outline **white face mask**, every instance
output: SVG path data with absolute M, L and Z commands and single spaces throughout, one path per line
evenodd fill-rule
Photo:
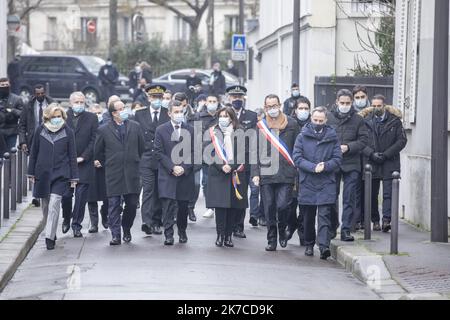
M 267 112 L 270 117 L 273 118 L 277 118 L 280 114 L 280 109 L 276 108 L 278 109 L 271 109 Z
M 185 120 L 185 115 L 182 113 L 176 113 L 178 114 L 174 114 L 173 119 L 174 122 L 178 124 L 180 124 L 184 122 Z
M 297 118 L 301 121 L 306 121 L 309 117 L 310 114 L 309 111 L 305 110 L 296 110 L 296 114 Z
M 221 117 L 220 119 L 219 117 L 219 126 L 222 128 L 226 128 L 230 125 L 231 121 L 230 118 Z
M 346 114 L 350 112 L 352 106 L 338 105 L 339 112 L 343 114 Z

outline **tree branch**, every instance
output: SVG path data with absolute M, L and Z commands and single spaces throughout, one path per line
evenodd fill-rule
M 20 19 L 22 19 L 26 17 L 30 12 L 38 8 L 43 1 L 44 0 L 38 0 L 35 4 L 35 5 L 30 6 L 23 11 L 20 15 Z
M 161 0 L 147 0 L 151 3 L 159 5 L 171 11 L 181 18 L 183 20 L 188 23 L 191 27 L 195 25 L 195 21 L 174 7 L 167 3 L 167 1 Z

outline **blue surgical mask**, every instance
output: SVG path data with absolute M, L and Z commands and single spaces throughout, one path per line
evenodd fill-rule
M 152 108 L 153 108 L 157 110 L 161 108 L 162 106 L 162 102 L 159 98 L 158 100 L 155 100 L 151 102 Z
M 355 100 L 354 104 L 356 108 L 359 108 L 357 109 L 361 110 L 367 106 L 367 99 L 358 99 L 360 100 Z
M 219 126 L 222 128 L 226 128 L 230 125 L 231 121 L 230 118 L 221 117 L 220 119 L 219 117 Z
M 72 108 L 73 112 L 79 114 L 85 111 L 85 106 L 83 105 L 73 105 Z
M 306 121 L 309 117 L 310 115 L 309 111 L 305 110 L 298 110 L 296 111 L 296 115 L 298 119 L 298 120 L 302 121 Z
M 292 96 L 296 98 L 300 96 L 300 91 L 298 90 L 293 90 L 292 92 Z
M 176 113 L 178 114 L 174 114 L 173 121 L 178 124 L 180 124 L 184 122 L 185 120 L 185 115 L 181 113 Z
M 344 114 L 348 114 L 350 111 L 352 107 L 351 105 L 349 106 L 342 105 L 338 105 L 338 109 L 340 113 Z
M 170 101 L 171 100 L 162 100 L 161 107 L 167 109 L 168 109 Z
M 120 112 L 119 117 L 120 117 L 122 121 L 124 121 L 128 120 L 130 115 L 128 110 L 124 110 Z
M 218 108 L 218 104 L 208 104 L 207 107 L 208 112 L 210 113 L 214 113 L 216 112 Z
M 242 109 L 244 105 L 244 101 L 242 100 L 236 100 L 232 102 L 232 107 L 233 105 L 234 109 L 238 110 L 238 111 Z
M 52 118 L 51 120 L 50 118 L 50 123 L 55 126 L 58 126 L 62 124 L 64 120 L 62 119 L 64 118 Z

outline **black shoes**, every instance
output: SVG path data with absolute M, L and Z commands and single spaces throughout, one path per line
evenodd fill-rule
M 325 260 L 326 260 L 331 256 L 331 252 L 329 248 L 320 248 L 320 259 Z
M 224 243 L 225 247 L 230 247 L 230 248 L 234 247 L 234 245 L 232 241 L 232 237 L 231 236 L 227 236 L 225 239 Z
M 55 246 L 55 241 L 50 239 L 46 238 L 46 244 L 47 250 L 54 250 Z
M 219 247 L 223 247 L 224 243 L 225 237 L 224 235 L 217 235 L 217 239 L 215 243 L 216 246 Z
M 282 248 L 286 248 L 288 243 L 288 233 L 290 232 L 286 231 L 281 231 L 280 234 L 279 239 L 279 243 Z
M 310 257 L 314 256 L 314 247 L 312 246 L 307 246 L 305 252 L 305 256 L 309 256 Z
M 89 230 L 88 229 L 88 233 L 92 234 L 94 233 L 98 233 L 98 227 L 96 226 L 91 226 Z
M 265 250 L 270 252 L 272 251 L 276 251 L 276 247 L 277 247 L 275 243 L 269 243 L 268 246 L 266 246 Z
M 132 239 L 131 233 L 130 230 L 123 230 L 124 235 L 123 236 L 123 241 L 126 243 L 130 243 Z
M 383 221 L 382 226 L 382 230 L 384 233 L 388 233 L 391 229 L 391 225 L 390 221 L 384 220 Z
M 169 238 L 165 240 L 164 245 L 169 246 L 173 246 L 174 244 L 174 240 L 173 238 Z
M 373 231 L 380 231 L 382 230 L 379 222 L 375 222 L 373 225 Z
M 156 235 L 162 235 L 162 231 L 160 226 L 152 226 L 152 233 Z
M 246 234 L 242 231 L 236 231 L 233 233 L 234 237 L 241 238 L 243 239 L 246 238 Z
M 143 224 L 141 228 L 141 231 L 145 233 L 147 235 L 152 235 L 153 231 L 152 233 L 152 228 L 147 225 L 148 224 Z
M 102 219 L 102 223 L 101 221 L 103 227 L 105 228 L 103 229 L 108 229 L 109 227 L 109 225 L 107 221 Z
M 195 222 L 197 221 L 197 219 L 193 208 L 188 208 L 188 216 L 190 221 Z
M 63 234 L 66 234 L 70 229 L 70 220 L 64 220 L 62 226 L 62 230 Z
M 80 230 L 74 230 L 74 238 L 82 238 L 83 236 Z
M 249 223 L 254 227 L 257 227 L 258 226 L 258 222 L 256 218 L 254 217 L 250 217 Z
M 354 237 L 350 234 L 350 231 L 344 231 L 342 232 L 341 233 L 341 241 L 348 242 L 352 242 L 354 241 Z
M 110 246 L 117 246 L 121 245 L 121 241 L 120 238 L 118 238 L 114 237 L 110 243 Z
M 188 238 L 186 232 L 180 232 L 179 235 L 179 242 L 180 244 L 184 244 L 188 242 Z
M 35 198 L 32 200 L 32 205 L 36 207 L 40 207 L 40 200 Z

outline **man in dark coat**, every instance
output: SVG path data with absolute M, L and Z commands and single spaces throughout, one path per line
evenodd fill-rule
M 336 181 L 336 176 L 335 172 L 339 169 L 342 159 L 341 145 L 334 129 L 327 125 L 327 110 L 322 107 L 312 110 L 312 121 L 303 128 L 302 132 L 297 138 L 294 149 L 293 156 L 296 167 L 300 170 L 298 202 L 305 209 L 305 242 L 306 248 L 305 255 L 309 256 L 313 256 L 314 252 L 313 248 L 316 243 L 316 234 L 315 230 L 316 216 L 316 210 L 318 213 L 318 243 L 320 248 L 321 258 L 326 260 L 331 254 L 330 250 L 331 214 L 331 206 L 335 203 L 337 194 Z
M 226 80 L 223 74 L 222 73 L 220 63 L 215 63 L 213 67 L 213 71 L 211 75 L 210 82 L 210 93 L 211 93 L 218 96 L 224 95 L 226 90 Z
M 119 77 L 119 73 L 117 69 L 112 63 L 111 59 L 109 58 L 108 57 L 107 63 L 103 66 L 100 69 L 98 77 L 103 88 L 104 94 L 105 95 L 104 100 L 108 100 L 111 96 L 115 94 L 115 87 L 118 82 Z
M 162 97 L 167 88 L 157 85 L 148 85 L 145 89 L 149 97 L 150 105 L 149 109 L 143 109 L 136 112 L 135 117 L 135 121 L 139 123 L 145 140 L 145 151 L 142 158 L 140 170 L 143 190 L 143 195 L 141 211 L 142 219 L 142 231 L 149 235 L 154 234 L 162 234 L 161 228 L 162 224 L 162 217 L 161 204 L 158 193 L 158 162 L 155 156 L 154 148 L 155 134 L 157 127 L 171 120 L 166 109 L 162 107 Z
M 360 113 L 365 117 L 365 123 L 368 130 L 368 143 L 363 150 L 364 160 L 364 164 L 371 164 L 373 168 L 372 193 L 372 222 L 379 224 L 380 218 L 378 210 L 378 197 L 381 180 L 383 183 L 383 208 L 382 231 L 387 233 L 390 229 L 391 215 L 392 173 L 396 171 L 400 172 L 400 153 L 407 144 L 407 138 L 401 121 L 402 115 L 400 111 L 393 107 L 385 105 L 385 97 L 381 95 L 375 95 L 372 99 L 372 107 L 364 110 Z
M 252 130 L 256 129 L 257 119 L 257 115 L 255 112 L 245 109 L 245 97 L 247 93 L 247 89 L 242 86 L 233 86 L 226 89 L 229 97 L 229 100 L 236 114 L 239 121 L 240 125 L 244 131 Z M 244 225 L 246 214 L 246 210 L 242 209 L 236 217 L 237 218 L 236 225 L 233 235 L 238 238 L 246 238 L 246 234 L 244 232 Z M 246 164 L 245 169 L 246 169 L 244 185 L 248 188 L 250 181 L 251 172 L 250 171 L 251 166 L 249 161 L 250 157 L 249 153 L 250 147 L 249 140 L 246 139 L 245 148 L 246 153 L 245 156 Z M 255 189 L 251 190 L 254 191 Z
M 62 228 L 63 233 L 67 233 L 70 227 L 70 223 L 72 219 L 72 228 L 75 238 L 81 238 L 82 223 L 84 219 L 85 209 L 87 202 L 89 185 L 93 183 L 94 173 L 94 161 L 93 157 L 94 147 L 98 126 L 98 118 L 93 114 L 85 111 L 86 105 L 86 100 L 83 92 L 74 92 L 70 97 L 71 108 L 67 111 L 67 125 L 74 131 L 76 144 L 77 158 L 79 177 L 79 182 L 76 187 L 76 190 L 70 189 L 67 193 L 63 195 L 62 201 L 63 217 L 64 218 Z M 75 203 L 72 211 L 72 199 L 75 191 Z
M 277 232 L 279 235 L 279 241 L 282 248 L 287 246 L 287 236 L 286 229 L 291 206 L 293 189 L 297 173 L 291 156 L 294 145 L 299 132 L 298 125 L 294 119 L 285 115 L 281 109 L 281 102 L 278 96 L 274 95 L 268 95 L 265 100 L 265 108 L 266 118 L 258 123 L 259 128 L 258 141 L 258 164 L 252 166 L 252 180 L 256 186 L 261 186 L 260 190 L 267 223 L 267 235 L 268 245 L 265 251 L 275 251 L 277 247 Z M 275 140 L 281 144 L 283 149 L 277 147 Z
M 353 94 L 348 90 L 344 89 L 337 92 L 337 98 L 336 105 L 329 114 L 328 124 L 336 130 L 341 146 L 343 159 L 340 170 L 336 173 L 337 189 L 337 195 L 336 204 L 332 209 L 332 220 L 333 226 L 332 235 L 334 238 L 339 222 L 338 223 L 339 212 L 338 199 L 340 191 L 340 182 L 342 178 L 344 183 L 343 196 L 343 206 L 341 232 L 341 241 L 354 241 L 354 237 L 350 234 L 353 221 L 353 216 L 360 211 L 355 205 L 360 202 L 356 200 L 357 190 L 357 186 L 360 182 L 361 176 L 361 152 L 367 144 L 367 130 L 362 117 L 358 115 L 353 107 Z
M 137 62 L 134 69 L 131 71 L 130 72 L 128 77 L 129 79 L 129 87 L 130 93 L 134 96 L 137 89 L 138 91 L 139 87 L 139 83 L 142 78 L 142 69 L 139 62 Z
M 202 89 L 202 81 L 196 74 L 196 70 L 192 68 L 190 76 L 186 79 L 186 90 L 185 92 L 188 98 L 188 103 L 193 106 L 196 99 L 199 96 Z
M 6 78 L 2 78 L 0 81 L 0 133 L 4 138 L 7 146 L 9 150 L 16 147 L 17 141 L 19 120 L 23 109 L 23 103 L 21 98 L 11 92 L 10 81 Z
M 145 147 L 144 138 L 139 124 L 129 119 L 129 114 L 123 102 L 118 101 L 109 105 L 109 112 L 113 120 L 99 128 L 95 145 L 95 167 L 105 167 L 106 186 L 109 206 L 108 215 L 109 226 L 112 234 L 112 240 L 109 245 L 121 245 L 121 224 L 123 229 L 123 241 L 128 242 L 132 241 L 131 230 L 136 214 L 137 205 L 141 188 L 139 171 L 140 161 Z M 121 222 L 122 202 L 123 198 L 125 205 L 123 212 L 123 218 Z
M 169 105 L 169 115 L 171 120 L 157 128 L 155 136 L 155 155 L 159 162 L 158 181 L 158 192 L 161 199 L 165 240 L 164 245 L 174 245 L 174 231 L 173 227 L 176 221 L 180 243 L 186 243 L 188 240 L 186 232 L 188 215 L 188 202 L 193 198 L 194 187 L 195 181 L 193 168 L 194 154 L 194 132 L 193 128 L 185 123 L 184 109 L 179 101 L 172 101 Z M 174 149 L 181 145 L 182 149 L 181 152 L 176 152 L 180 159 L 174 159 L 172 154 Z
M 44 85 L 39 84 L 34 87 L 34 94 L 30 102 L 25 107 L 21 115 L 19 123 L 19 146 L 24 152 L 28 153 L 31 147 L 33 139 L 34 134 L 37 127 L 42 124 L 43 118 L 43 112 L 49 105 L 53 103 L 53 99 L 45 94 L 46 93 Z
M 283 111 L 286 115 L 291 116 L 292 116 L 298 104 L 298 99 L 303 98 L 304 98 L 300 93 L 300 89 L 298 84 L 294 83 L 291 87 L 291 97 L 290 97 L 284 102 L 283 107 Z

